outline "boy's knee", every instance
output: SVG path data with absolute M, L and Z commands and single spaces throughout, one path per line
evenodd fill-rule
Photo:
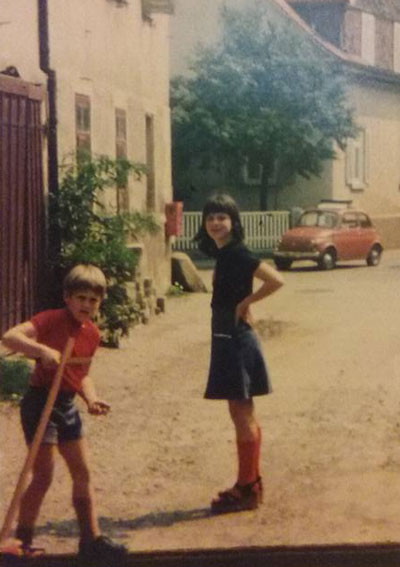
M 46 470 L 36 470 L 33 475 L 32 482 L 36 490 L 43 492 L 47 491 L 51 484 L 53 479 L 53 469 Z
M 82 486 L 86 486 L 90 484 L 91 478 L 90 472 L 88 468 L 84 466 L 82 466 L 72 471 L 72 479 L 74 484 L 77 485 Z

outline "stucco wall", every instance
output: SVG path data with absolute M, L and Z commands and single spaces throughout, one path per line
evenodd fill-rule
M 37 41 L 38 25 L 37 2 L 32 0 L 3 0 L 0 4 L 0 70 L 11 65 L 15 66 L 23 79 L 30 82 L 39 83 L 45 82 L 45 75 L 40 71 L 39 58 L 39 50 Z
M 127 122 L 127 157 L 136 162 L 146 163 L 146 115 L 152 116 L 154 125 L 155 213 L 162 225 L 161 233 L 146 244 L 143 256 L 143 277 L 152 277 L 161 293 L 170 286 L 170 248 L 164 238 L 164 205 L 172 200 L 170 149 L 169 73 L 169 32 L 170 16 L 163 14 L 153 14 L 151 21 L 142 19 L 141 2 L 130 2 L 120 7 L 111 0 L 48 0 L 49 24 L 50 66 L 55 70 L 57 79 L 58 148 L 60 165 L 74 154 L 76 147 L 75 114 L 75 93 L 90 96 L 91 116 L 91 148 L 93 154 L 106 154 L 113 158 L 116 154 L 115 108 L 126 110 Z M 38 18 L 36 0 L 2 0 L 0 15 L 0 68 L 15 64 L 24 79 L 45 84 L 46 78 L 39 68 Z M 140 182 L 131 177 L 129 186 L 131 209 L 146 210 L 146 176 Z M 112 208 L 116 205 L 116 192 L 110 189 L 104 201 Z
M 268 7 L 271 20 L 281 11 L 276 4 L 267 0 L 174 0 L 175 11 L 174 16 L 171 20 L 171 71 L 172 77 L 187 72 L 193 54 L 197 46 L 202 44 L 208 46 L 218 41 L 221 32 L 220 19 L 220 11 L 224 6 L 235 9 L 245 9 L 263 1 Z
M 400 86 L 394 87 L 377 86 L 357 83 L 349 91 L 352 103 L 356 111 L 357 123 L 364 128 L 367 134 L 366 154 L 367 160 L 367 181 L 364 189 L 358 190 L 353 190 L 346 185 L 345 158 L 343 153 L 338 161 L 333 162 L 333 185 L 335 198 L 342 198 L 353 199 L 354 203 L 366 209 L 375 215 L 400 212 Z

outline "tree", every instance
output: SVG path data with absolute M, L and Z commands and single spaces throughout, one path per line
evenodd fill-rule
M 229 9 L 222 10 L 222 38 L 213 48 L 198 48 L 191 69 L 191 76 L 173 78 L 171 89 L 173 150 L 174 169 L 178 170 L 194 163 L 207 165 L 210 159 L 244 163 L 248 157 L 262 165 L 263 171 L 260 193 L 260 209 L 266 210 L 270 178 L 278 171 L 281 183 L 295 174 L 303 176 L 320 175 L 324 161 L 335 158 L 335 143 L 343 150 L 349 137 L 354 137 L 357 131 L 351 110 L 347 103 L 344 70 L 339 61 L 304 33 L 300 33 L 287 23 L 273 27 L 269 22 L 267 9 L 259 4 L 245 12 Z

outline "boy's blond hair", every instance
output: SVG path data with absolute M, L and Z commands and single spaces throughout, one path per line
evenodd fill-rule
M 89 290 L 97 294 L 102 298 L 105 296 L 107 285 L 104 273 L 96 266 L 89 264 L 78 264 L 69 271 L 63 281 L 63 289 L 65 294 L 70 295 L 78 291 Z

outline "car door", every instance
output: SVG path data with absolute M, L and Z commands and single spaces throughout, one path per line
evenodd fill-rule
M 362 258 L 366 258 L 374 243 L 376 235 L 376 232 L 374 228 L 370 219 L 366 213 L 359 212 L 357 216 L 358 216 L 359 226 L 359 237 L 360 253 Z
M 357 213 L 353 212 L 343 212 L 340 227 L 336 232 L 334 239 L 338 257 L 338 260 L 350 260 L 360 258 L 362 249 L 360 245 L 360 228 Z

